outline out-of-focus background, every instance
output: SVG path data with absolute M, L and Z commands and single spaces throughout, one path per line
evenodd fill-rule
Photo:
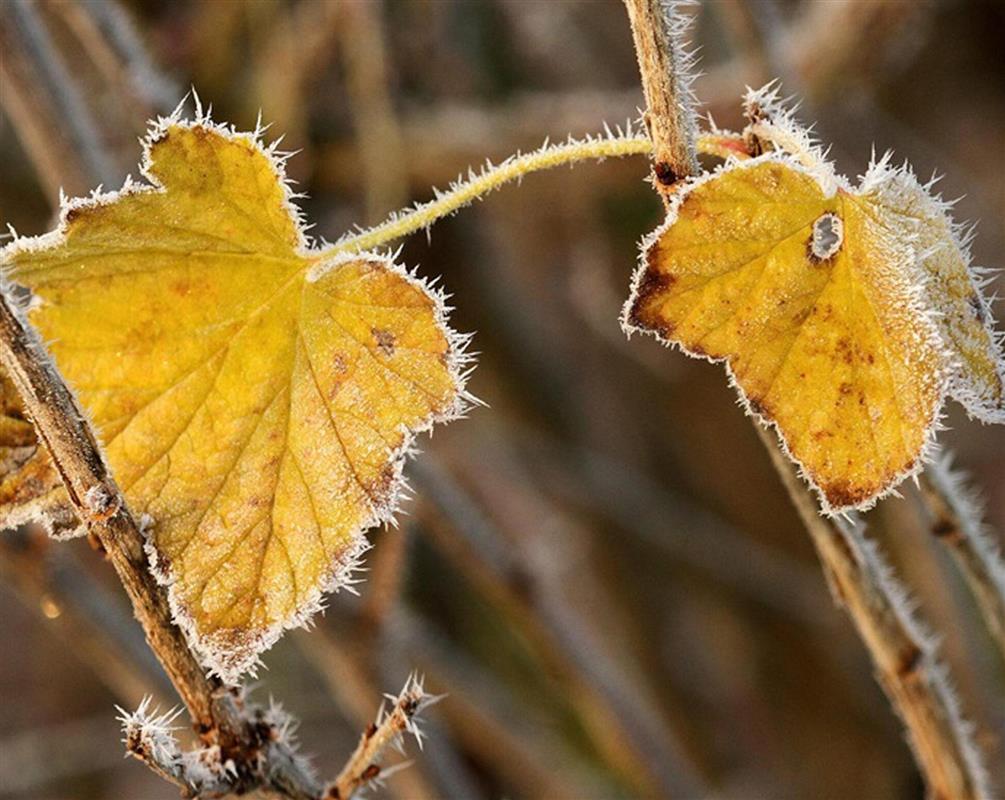
M 921 798 L 924 792 L 901 731 L 848 620 L 832 603 L 811 544 L 720 366 L 689 360 L 646 339 L 626 340 L 617 323 L 641 237 L 661 220 L 644 159 L 634 158 L 534 175 L 404 243 L 402 258 L 454 294 L 456 327 L 475 332 L 480 359 L 470 388 L 488 404 L 421 443 L 425 455 L 406 469 L 416 492 L 397 530 L 376 532 L 361 596 L 337 595 L 314 631 L 289 634 L 266 656 L 257 696 L 273 695 L 302 720 L 301 740 L 323 774 L 334 774 L 381 700 L 414 668 L 449 697 L 429 712 L 427 748 L 379 794 L 399 798 L 718 796 L 737 798 Z M 318 234 L 333 239 L 355 224 L 367 225 L 445 185 L 470 165 L 635 117 L 642 100 L 626 14 L 618 0 L 287 1 L 1 0 L 0 16 L 0 220 L 29 235 L 52 227 L 61 185 L 71 196 L 134 174 L 147 118 L 170 112 L 192 86 L 218 120 L 253 129 L 259 112 L 296 155 L 288 164 Z M 703 72 L 695 92 L 720 126 L 739 127 L 742 90 L 779 76 L 848 175 L 864 172 L 872 148 L 893 148 L 924 176 L 939 170 L 960 219 L 980 220 L 975 262 L 1005 267 L 1005 7 L 999 2 L 717 0 L 691 9 Z M 55 545 L 22 533 L 0 545 L 0 796 L 15 798 L 173 798 L 178 793 L 135 761 L 124 761 L 113 705 L 134 706 L 146 692 L 174 702 L 110 571 L 85 541 Z M 941 633 L 946 661 L 992 763 L 1005 759 L 1005 671 L 965 586 L 925 524 L 913 487 L 866 515 L 870 530 L 916 595 L 922 615 Z M 985 491 L 988 522 L 1005 529 L 1005 429 L 975 424 L 951 404 L 942 440 Z

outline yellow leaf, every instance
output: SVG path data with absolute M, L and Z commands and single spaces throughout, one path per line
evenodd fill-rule
M 623 319 L 627 328 L 652 332 L 692 354 L 725 361 L 751 412 L 775 424 L 788 450 L 823 497 L 827 511 L 867 506 L 917 468 L 936 422 L 945 389 L 948 363 L 938 330 L 923 300 L 921 270 L 911 243 L 911 230 L 873 196 L 858 194 L 837 180 L 825 181 L 786 152 L 775 152 L 744 162 L 731 162 L 723 170 L 692 182 L 679 192 L 665 224 L 644 244 L 644 262 L 637 273 Z
M 910 238 L 921 271 L 926 304 L 951 355 L 952 381 L 948 391 L 971 415 L 985 422 L 1005 422 L 1005 358 L 1002 333 L 995 332 L 990 303 L 982 294 L 982 287 L 991 281 L 989 271 L 971 266 L 969 243 L 973 231 L 953 222 L 949 214 L 952 205 L 931 194 L 936 179 L 923 187 L 907 164 L 897 169 L 890 166 L 892 155 L 889 151 L 879 161 L 871 164 L 857 191 L 881 210 L 887 226 L 897 225 L 905 238 Z M 749 90 L 743 103 L 750 122 L 743 137 L 766 147 L 786 151 L 817 178 L 829 193 L 841 185 L 848 190 L 847 183 L 834 174 L 814 137 L 795 120 L 794 113 L 780 102 L 777 83 L 755 90 Z
M 971 415 L 985 422 L 1005 423 L 1005 360 L 1002 355 L 1002 336 L 994 330 L 990 305 L 982 294 L 983 271 L 971 266 L 967 232 L 953 222 L 948 214 L 949 206 L 924 188 L 908 168 L 890 169 L 887 157 L 871 167 L 863 181 L 863 192 L 914 229 L 915 248 L 920 254 L 926 281 L 926 297 L 944 341 L 952 353 L 953 377 L 949 392 Z
M 253 134 L 237 134 L 201 118 L 189 123 L 172 118 L 159 122 L 148 139 L 143 170 L 151 185 L 128 184 L 121 192 L 68 203 L 58 230 L 41 238 L 16 240 L 2 255 L 11 279 L 30 288 L 39 300 L 30 316 L 96 426 L 112 469 L 134 512 L 145 519 L 155 571 L 170 587 L 172 607 L 206 664 L 231 681 L 288 627 L 300 623 L 319 607 L 324 589 L 345 584 L 366 546 L 363 530 L 391 518 L 400 492 L 402 463 L 415 433 L 457 415 L 463 407 L 462 339 L 447 328 L 443 299 L 386 257 L 370 253 L 326 258 L 310 248 L 285 184 L 281 160 Z

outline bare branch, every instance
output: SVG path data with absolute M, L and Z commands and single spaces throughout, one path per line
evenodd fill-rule
M 692 57 L 685 50 L 682 40 L 687 21 L 680 13 L 679 3 L 662 0 L 624 0 L 631 24 L 647 108 L 645 117 L 654 148 L 654 186 L 665 198 L 668 191 L 677 181 L 696 174 L 699 170 L 696 151 L 697 128 L 690 90 Z
M 402 745 L 404 734 L 408 733 L 414 736 L 420 749 L 422 748 L 422 734 L 418 726 L 418 716 L 423 710 L 439 700 L 440 696 L 430 696 L 424 691 L 421 678 L 414 675 L 408 679 L 399 696 L 385 695 L 393 703 L 389 712 L 382 705 L 375 722 L 362 734 L 357 747 L 335 780 L 326 787 L 323 796 L 325 800 L 349 800 L 360 790 L 373 783 L 378 783 L 391 772 L 380 763 L 386 750 L 391 746 L 403 751 Z
M 861 526 L 819 515 L 816 501 L 768 431 L 758 426 L 758 431 L 787 490 L 814 543 L 836 601 L 847 610 L 871 656 L 878 679 L 905 726 L 915 758 L 933 797 L 964 799 L 990 798 L 987 774 L 972 735 L 972 726 L 963 719 L 958 701 L 948 681 L 947 670 L 937 662 L 935 641 L 914 616 L 905 588 L 897 582 L 875 544 L 865 539 Z

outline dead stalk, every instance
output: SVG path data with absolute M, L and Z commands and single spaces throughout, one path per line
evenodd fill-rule
M 681 18 L 676 4 L 660 0 L 624 0 L 631 25 L 646 103 L 645 119 L 654 146 L 653 161 L 654 186 L 665 199 L 676 181 L 697 174 L 699 169 L 695 141 L 697 128 L 690 95 L 689 76 L 690 57 L 684 49 L 681 33 L 686 21 Z
M 393 704 L 389 712 L 382 705 L 375 722 L 364 731 L 355 750 L 336 779 L 327 786 L 323 794 L 324 800 L 348 800 L 370 784 L 382 782 L 392 771 L 382 766 L 381 759 L 389 746 L 400 749 L 405 733 L 413 735 L 421 749 L 423 736 L 417 725 L 420 712 L 439 699 L 425 694 L 421 680 L 413 676 L 409 679 L 401 693 L 397 697 L 387 696 Z
M 814 543 L 836 601 L 847 610 L 873 661 L 877 678 L 904 723 L 915 758 L 933 797 L 961 800 L 991 797 L 985 771 L 968 722 L 963 720 L 959 704 L 950 685 L 946 668 L 937 662 L 935 640 L 914 617 L 905 587 L 898 583 L 875 544 L 865 539 L 861 527 L 838 518 L 830 519 L 820 516 L 816 501 L 769 432 L 758 426 L 758 431 L 787 490 Z

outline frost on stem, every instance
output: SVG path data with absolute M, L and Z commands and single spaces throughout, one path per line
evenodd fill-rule
M 145 698 L 135 712 L 128 712 L 118 706 L 127 754 L 144 762 L 157 774 L 180 787 L 187 796 L 195 797 L 240 794 L 257 787 L 278 786 L 282 784 L 281 771 L 293 771 L 315 781 L 313 769 L 305 757 L 299 754 L 296 732 L 299 723 L 271 698 L 268 706 L 253 704 L 241 693 L 238 697 L 238 705 L 242 708 L 248 735 L 237 758 L 231 757 L 216 744 L 183 751 L 174 735 L 178 728 L 172 724 L 183 713 L 181 708 L 162 713 L 156 708 L 151 708 L 151 698 Z
M 178 728 L 172 724 L 182 712 L 181 708 L 162 713 L 156 708 L 151 708 L 152 698 L 146 697 L 134 713 L 118 707 L 127 754 L 142 761 L 164 778 L 178 785 L 190 796 L 228 793 L 236 789 L 237 770 L 233 761 L 223 759 L 218 745 L 182 752 L 174 733 Z
M 625 0 L 631 26 L 647 108 L 645 118 L 653 144 L 653 166 L 654 184 L 657 190 L 664 191 L 679 180 L 697 174 L 699 170 L 696 151 L 697 123 L 694 109 L 697 103 L 692 90 L 695 56 L 684 43 L 691 18 L 683 12 L 683 8 L 694 3 L 677 0 Z
M 442 695 L 434 696 L 427 694 L 423 688 L 421 676 L 411 674 L 399 695 L 384 695 L 392 704 L 389 711 L 383 703 L 375 720 L 362 735 L 357 747 L 336 779 L 326 787 L 322 797 L 326 800 L 348 800 L 367 787 L 373 785 L 379 785 L 394 772 L 407 766 L 411 762 L 402 762 L 386 768 L 382 763 L 382 757 L 388 747 L 393 747 L 404 755 L 404 737 L 406 733 L 413 736 L 421 750 L 423 745 L 423 735 L 418 725 L 420 712 L 442 699 Z

